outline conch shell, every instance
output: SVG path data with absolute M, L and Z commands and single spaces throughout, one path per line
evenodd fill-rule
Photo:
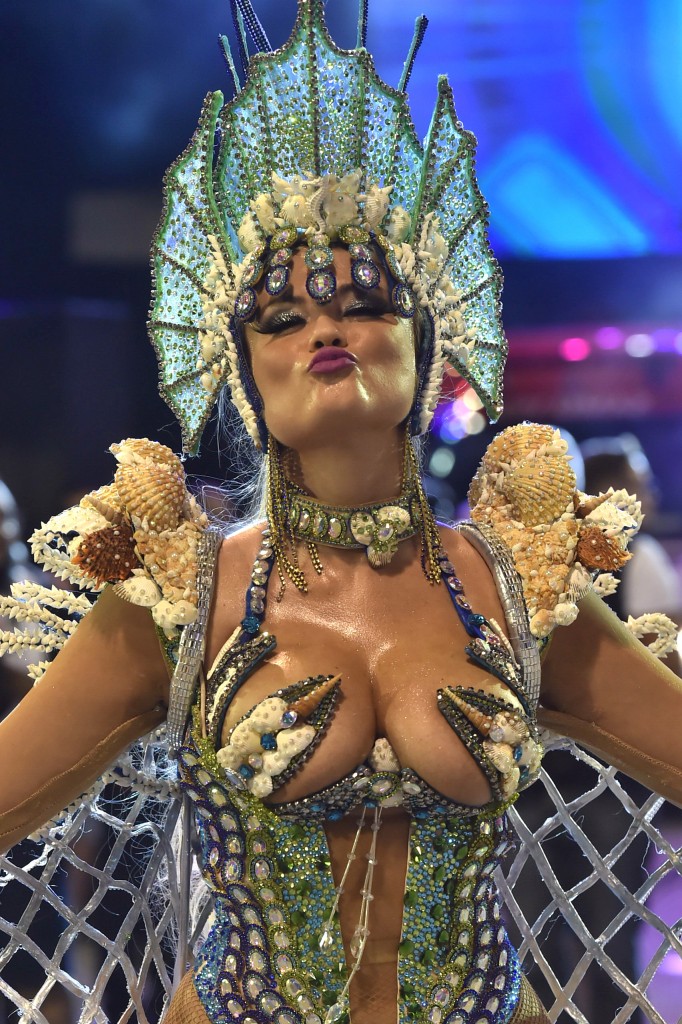
M 453 692 L 452 700 L 465 716 L 472 725 L 483 735 L 488 736 L 493 720 L 491 716 L 486 714 L 467 702 L 457 694 Z
M 292 711 L 304 718 L 317 708 L 324 697 L 338 686 L 341 680 L 341 675 L 336 675 L 323 682 L 309 692 L 292 703 L 288 705 L 287 710 Z
M 109 484 L 84 496 L 79 503 L 81 507 L 94 509 L 110 523 L 114 525 L 120 524 L 124 518 L 124 510 L 122 502 L 115 486 Z

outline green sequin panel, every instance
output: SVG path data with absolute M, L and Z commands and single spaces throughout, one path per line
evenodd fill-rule
M 433 1019 L 425 1011 L 433 1010 L 435 1019 L 444 1006 L 452 1007 L 472 966 L 477 918 L 480 914 L 482 876 L 491 871 L 493 851 L 498 835 L 493 821 L 486 815 L 476 820 L 455 817 L 415 819 L 412 826 L 409 861 L 406 882 L 399 966 L 401 1024 Z M 486 894 L 491 884 L 483 879 Z

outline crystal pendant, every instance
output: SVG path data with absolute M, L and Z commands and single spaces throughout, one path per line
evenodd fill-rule
M 353 958 L 357 960 L 360 956 L 363 950 L 365 939 L 365 934 L 361 929 L 357 929 L 352 938 L 350 946 L 350 951 Z
M 320 950 L 323 951 L 330 949 L 333 944 L 333 936 L 329 927 L 325 926 L 319 936 L 318 943 Z
M 325 1016 L 325 1024 L 334 1024 L 341 1019 L 345 1011 L 345 1005 L 341 1002 L 337 1002 L 330 1007 Z

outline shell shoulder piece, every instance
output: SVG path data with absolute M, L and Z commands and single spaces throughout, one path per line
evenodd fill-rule
M 87 592 L 97 593 L 110 583 L 118 596 L 130 602 L 150 609 L 155 622 L 170 638 L 177 634 L 178 628 L 194 621 L 197 616 L 197 549 L 199 541 L 208 526 L 207 517 L 187 488 L 182 462 L 169 448 L 148 439 L 127 439 L 109 448 L 118 463 L 113 482 L 86 495 L 79 504 L 53 517 L 32 534 L 31 545 L 34 560 L 61 579 Z
M 524 423 L 505 429 L 491 441 L 468 491 L 472 520 L 481 527 L 488 528 L 507 546 L 521 579 L 533 637 L 542 641 L 558 625 L 569 625 L 578 615 L 578 602 L 592 589 L 601 596 L 614 592 L 618 584 L 613 574 L 629 560 L 628 544 L 639 529 L 643 518 L 638 499 L 621 489 L 590 497 L 578 490 L 565 443 L 557 429 L 547 425 Z

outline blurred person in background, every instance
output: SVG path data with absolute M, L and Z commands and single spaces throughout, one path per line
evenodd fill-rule
M 623 567 L 620 585 L 615 593 L 605 600 L 621 618 L 627 621 L 629 616 L 638 617 L 654 606 L 681 626 L 682 622 L 682 582 L 673 562 L 663 545 L 649 531 L 655 528 L 658 509 L 658 489 L 649 461 L 637 438 L 630 433 L 611 437 L 594 437 L 581 445 L 585 469 L 585 492 L 598 494 L 610 488 L 623 489 L 638 496 L 645 517 L 643 526 L 631 547 L 632 558 Z M 679 653 L 672 653 L 666 660 L 666 664 L 682 676 Z

